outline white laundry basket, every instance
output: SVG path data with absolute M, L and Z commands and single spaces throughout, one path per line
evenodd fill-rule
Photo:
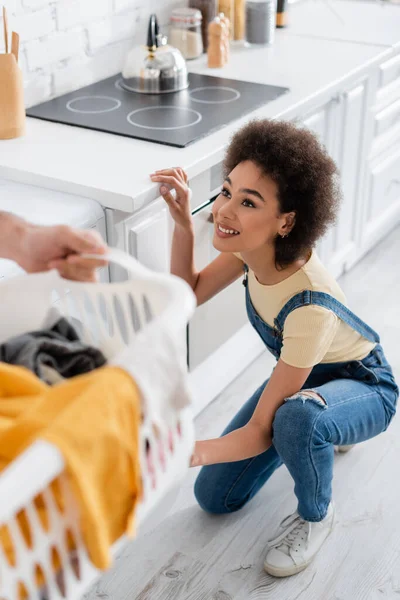
M 0 476 L 0 526 L 6 526 L 11 538 L 16 557 L 16 565 L 10 565 L 0 543 L 0 600 L 18 600 L 21 583 L 29 600 L 78 600 L 99 574 L 90 561 L 80 533 L 78 508 L 64 473 L 64 461 L 58 449 L 47 442 L 39 440 L 18 457 Z M 131 342 L 138 330 L 145 334 L 148 323 L 158 321 L 177 338 L 184 340 L 185 327 L 195 308 L 194 295 L 187 284 L 178 278 L 150 271 L 121 251 L 112 250 L 106 258 L 126 269 L 130 280 L 122 283 L 100 284 L 71 282 L 61 279 L 56 272 L 23 276 L 0 283 L 0 343 L 16 335 L 39 329 L 46 325 L 54 300 L 58 297 L 58 309 L 64 317 L 78 317 L 83 326 L 81 333 L 84 341 L 99 348 L 108 359 L 114 357 Z M 150 396 L 145 403 L 140 435 L 140 456 L 143 485 L 143 498 L 137 508 L 136 521 L 138 527 L 149 516 L 160 501 L 173 490 L 187 471 L 194 442 L 194 427 L 190 406 L 176 411 L 174 418 L 160 430 L 156 439 L 152 423 L 152 404 Z M 27 520 L 32 537 L 32 548 L 27 547 L 16 517 L 22 511 Z M 47 530 L 43 527 L 35 507 L 38 494 L 43 499 L 49 521 Z M 66 508 L 61 514 L 50 486 L 56 479 L 61 490 Z M 67 550 L 66 537 L 67 532 L 73 536 L 76 548 L 72 556 Z M 152 473 L 148 470 L 146 456 L 149 446 L 155 449 L 152 453 L 154 465 Z M 45 588 L 37 589 L 35 581 L 39 570 L 46 581 Z M 52 563 L 55 552 L 62 566 L 57 573 L 53 572 Z M 113 547 L 114 554 L 125 540 L 119 540 Z M 159 455 L 160 443 L 164 446 L 163 459 Z M 182 358 L 185 350 L 182 342 Z

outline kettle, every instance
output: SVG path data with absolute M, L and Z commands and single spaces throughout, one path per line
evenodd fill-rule
M 149 21 L 147 43 L 144 54 L 140 48 L 134 48 L 128 55 L 122 73 L 121 85 L 125 90 L 135 92 L 147 94 L 158 94 L 179 91 L 185 89 L 189 86 L 187 67 L 184 57 L 177 48 L 167 45 L 160 34 L 156 15 L 152 14 Z

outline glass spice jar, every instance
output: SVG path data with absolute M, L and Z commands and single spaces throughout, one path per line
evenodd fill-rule
M 180 50 L 184 58 L 188 60 L 198 58 L 203 52 L 202 25 L 202 15 L 199 10 L 191 8 L 180 8 L 172 11 L 170 19 L 170 25 L 168 43 L 172 46 Z

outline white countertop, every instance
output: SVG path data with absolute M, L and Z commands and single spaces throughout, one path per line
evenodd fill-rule
M 388 47 L 400 45 L 400 5 L 392 4 L 386 1 L 376 0 L 372 1 L 324 0 L 303 0 L 290 7 L 288 33 L 292 35 L 303 35 L 334 40 L 349 41 L 366 44 L 374 44 Z
M 277 30 L 275 45 L 271 48 L 251 49 L 236 47 L 232 50 L 230 63 L 221 70 L 207 70 L 205 57 L 190 63 L 191 70 L 231 78 L 289 87 L 291 92 L 183 149 L 33 119 L 27 119 L 27 132 L 23 138 L 0 142 L 0 176 L 92 198 L 99 201 L 103 206 L 129 212 L 136 210 L 159 196 L 158 189 L 147 177 L 153 170 L 172 166 L 182 166 L 193 177 L 220 161 L 231 136 L 237 129 L 251 118 L 292 118 L 307 111 L 317 100 L 323 102 L 346 80 L 381 60 L 392 51 L 389 46 L 344 42 L 290 34 L 288 30 Z M 400 10 L 398 10 L 398 36 L 400 41 Z M 320 3 L 312 0 L 314 6 Z

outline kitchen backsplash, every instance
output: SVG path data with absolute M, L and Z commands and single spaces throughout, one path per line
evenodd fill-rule
M 125 57 L 132 45 L 145 43 L 147 30 L 147 19 L 151 12 L 156 12 L 161 25 L 167 25 L 170 12 L 174 7 L 187 5 L 187 0 L 0 0 L 0 4 L 6 4 L 9 15 L 9 27 L 18 32 L 21 37 L 20 63 L 24 76 L 26 106 L 31 106 L 45 100 L 74 90 L 117 73 L 122 69 Z

